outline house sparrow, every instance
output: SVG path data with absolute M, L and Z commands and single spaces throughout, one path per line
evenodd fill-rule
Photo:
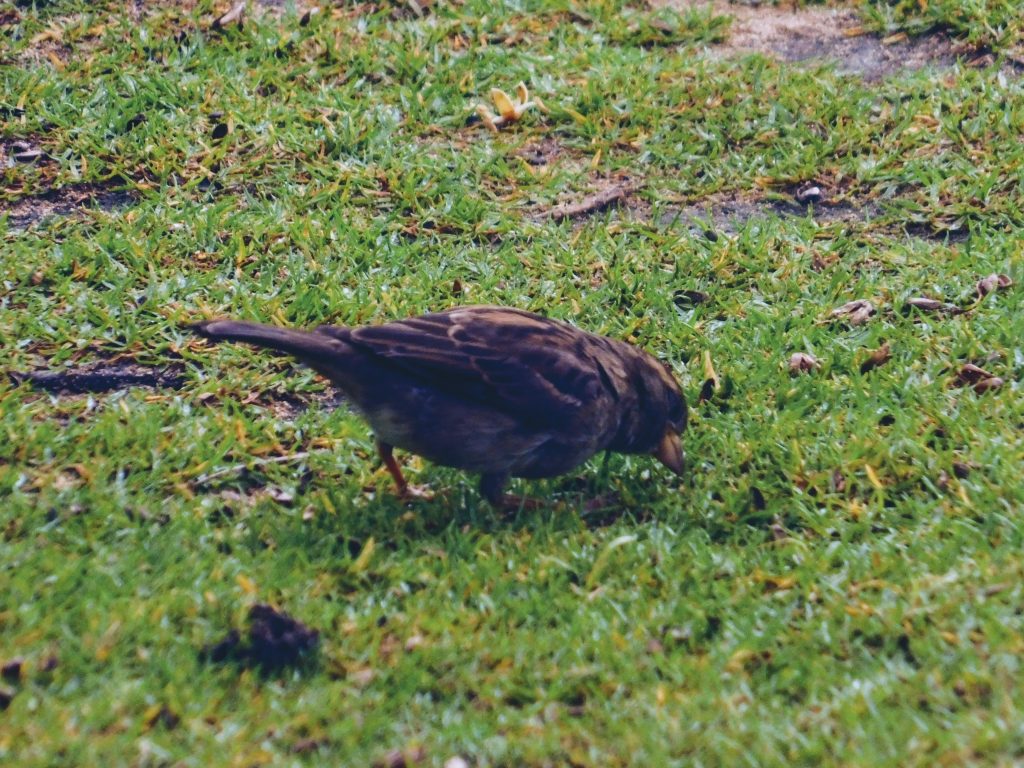
M 680 437 L 687 420 L 687 406 L 675 378 L 664 364 L 634 346 L 525 311 L 495 306 L 468 306 L 374 326 L 320 326 L 309 332 L 221 318 L 190 326 L 197 334 L 212 340 L 241 341 L 292 355 L 338 386 L 375 430 L 379 452 L 401 495 L 413 494 L 391 452 L 395 445 L 439 464 L 480 473 L 480 494 L 499 507 L 509 477 L 539 478 L 564 474 L 602 450 L 652 455 L 676 474 L 682 474 L 684 458 Z

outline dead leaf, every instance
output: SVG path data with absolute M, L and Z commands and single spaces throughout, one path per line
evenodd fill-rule
M 973 467 L 969 463 L 954 461 L 952 465 L 953 472 L 956 477 L 960 479 L 964 479 L 968 477 Z
M 835 469 L 832 474 L 832 484 L 833 488 L 836 493 L 843 493 L 846 489 L 846 482 L 844 474 L 839 469 Z
M 294 494 L 279 487 L 271 487 L 267 489 L 267 495 L 273 500 L 284 505 L 291 505 L 294 501 Z
M 951 383 L 951 387 L 961 387 L 969 385 L 975 385 L 980 382 L 987 379 L 993 378 L 994 375 L 975 365 L 969 363 L 962 366 L 953 379 Z
M 25 144 L 16 144 L 12 145 L 13 150 L 11 157 L 17 162 L 28 164 L 34 163 L 47 157 L 45 152 L 35 147 Z
M 983 297 L 990 293 L 1009 287 L 1013 284 L 1012 280 L 1008 275 L 992 273 L 979 281 L 975 287 L 979 297 Z
M 771 525 L 770 528 L 772 535 L 774 541 L 779 542 L 787 540 L 790 538 L 788 531 L 780 523 L 777 518 Z
M 863 324 L 874 314 L 876 310 L 871 302 L 863 299 L 857 299 L 846 303 L 830 312 L 830 316 L 836 319 L 844 319 L 854 326 Z
M 809 185 L 798 190 L 794 196 L 797 202 L 806 205 L 818 203 L 822 201 L 824 197 L 822 190 L 817 185 Z
M 1003 386 L 1005 382 L 1001 377 L 991 377 L 977 382 L 973 385 L 973 389 L 980 394 L 997 389 Z
M 421 746 L 415 746 L 404 750 L 392 749 L 373 763 L 374 768 L 407 768 L 418 763 L 423 762 L 426 758 L 426 750 Z
M 790 372 L 794 374 L 806 373 L 814 370 L 820 368 L 820 364 L 816 358 L 809 354 L 799 352 L 793 354 L 789 359 L 788 363 Z
M 702 403 L 711 399 L 719 385 L 719 379 L 713 365 L 711 355 L 709 351 L 705 350 L 702 357 L 703 367 L 705 378 L 697 403 Z
M 236 21 L 240 29 L 242 27 L 243 19 L 247 4 L 246 0 L 242 0 L 233 5 L 229 10 L 213 21 L 212 28 L 215 30 L 220 30 L 225 28 Z
M 862 374 L 870 371 L 883 365 L 891 359 L 892 355 L 890 345 L 886 343 L 877 349 L 870 352 L 867 358 L 860 364 L 860 371 Z
M 316 751 L 330 743 L 327 739 L 319 739 L 311 737 L 306 737 L 294 743 L 291 748 L 292 754 L 308 754 Z
M 953 315 L 960 314 L 965 311 L 956 305 L 925 297 L 915 297 L 907 300 L 906 304 L 910 306 L 926 312 L 944 312 Z

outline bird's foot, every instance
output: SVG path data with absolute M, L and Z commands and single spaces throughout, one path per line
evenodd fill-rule
M 513 494 L 504 494 L 501 498 L 498 504 L 494 505 L 499 512 L 503 514 L 510 515 L 521 511 L 532 512 L 548 508 L 552 505 L 549 501 L 532 497 Z
M 438 495 L 426 485 L 420 485 L 407 483 L 403 486 L 400 486 L 397 490 L 399 498 L 404 501 L 433 501 Z

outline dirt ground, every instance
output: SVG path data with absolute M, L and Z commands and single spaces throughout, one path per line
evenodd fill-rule
M 901 34 L 886 39 L 871 34 L 862 26 L 855 11 L 849 8 L 805 7 L 753 5 L 716 0 L 710 3 L 697 0 L 656 0 L 655 5 L 680 9 L 705 8 L 710 4 L 716 14 L 732 16 L 733 20 L 726 40 L 707 49 L 708 55 L 719 57 L 761 53 L 788 62 L 833 62 L 840 73 L 859 76 L 867 80 L 877 80 L 895 72 L 919 69 L 931 64 L 948 65 L 955 61 L 958 50 L 945 36 L 935 35 L 912 40 Z

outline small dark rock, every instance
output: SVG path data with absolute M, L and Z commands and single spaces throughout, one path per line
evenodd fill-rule
M 0 676 L 9 681 L 16 681 L 20 679 L 22 670 L 24 665 L 24 659 L 17 657 L 3 664 L 0 668 Z
M 138 113 L 131 118 L 125 123 L 124 132 L 130 132 L 147 121 L 146 115 L 142 113 Z
M 689 289 L 682 289 L 675 291 L 673 299 L 675 304 L 681 306 L 692 305 L 694 306 L 708 302 L 710 299 L 710 295 L 704 291 Z
M 293 744 L 291 748 L 292 753 L 297 754 L 306 754 L 317 751 L 320 747 L 326 745 L 326 740 L 311 738 L 303 738 Z
M 227 123 L 221 122 L 214 126 L 211 135 L 214 140 L 220 140 L 226 137 L 230 131 Z

